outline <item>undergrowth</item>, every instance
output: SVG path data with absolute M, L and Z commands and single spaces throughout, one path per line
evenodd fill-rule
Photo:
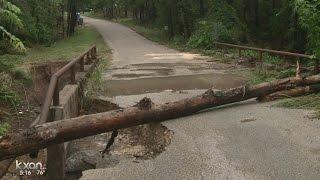
M 0 136 L 1 136 L 5 135 L 8 131 L 9 127 L 10 129 L 10 124 L 6 122 L 2 123 L 0 123 Z
M 102 74 L 103 76 L 103 70 L 105 70 L 108 65 L 109 59 L 110 61 L 110 56 L 111 52 L 105 44 L 105 48 L 104 46 L 99 53 L 99 58 L 100 58 L 98 66 L 95 69 L 91 74 L 87 80 L 84 95 L 84 106 L 89 106 L 91 102 L 92 97 L 96 96 L 102 89 L 104 85 L 103 79 Z
M 78 29 L 74 36 L 72 37 L 61 40 L 49 47 L 43 46 L 36 46 L 27 50 L 26 54 L 23 55 L 19 54 L 8 54 L 0 56 L 0 129 L 0 135 L 5 134 L 11 128 L 9 127 L 15 128 L 15 122 L 11 119 L 16 119 L 14 116 L 29 120 L 33 120 L 33 116 L 26 116 L 29 112 L 24 112 L 24 116 L 17 113 L 22 109 L 29 108 L 30 103 L 25 96 L 28 96 L 23 93 L 18 93 L 26 89 L 20 89 L 23 88 L 28 88 L 33 84 L 31 76 L 28 73 L 28 69 L 30 63 L 38 63 L 54 61 L 62 61 L 71 60 L 86 51 L 91 45 L 96 44 L 99 50 L 98 54 L 103 56 L 105 53 L 106 45 L 98 32 L 89 27 Z M 93 86 L 97 86 L 98 81 L 94 81 Z M 97 76 L 99 73 L 93 73 L 93 76 Z M 31 106 L 38 106 L 38 104 L 31 104 Z M 9 113 L 2 113 L 7 112 Z
M 177 37 L 170 39 L 167 37 L 163 30 L 150 26 L 146 25 L 142 25 L 131 19 L 125 18 L 127 19 L 117 19 L 113 21 L 122 24 L 131 28 L 143 36 L 151 40 L 182 51 L 189 51 L 199 53 L 219 59 L 219 62 L 223 62 L 229 63 L 237 58 L 238 54 L 238 50 L 234 49 L 229 49 L 225 52 L 221 49 L 217 47 L 213 46 L 208 46 L 207 44 L 212 42 L 211 34 L 200 32 L 192 37 L 189 41 L 181 38 Z M 248 78 L 248 84 L 253 85 L 259 84 L 265 82 L 269 82 L 278 79 L 295 76 L 296 72 L 296 68 L 289 68 L 285 69 L 281 66 L 286 63 L 285 61 L 291 61 L 289 60 L 278 56 L 270 55 L 264 52 L 263 57 L 264 63 L 272 65 L 278 68 L 274 70 L 269 70 L 262 67 L 250 68 L 247 70 L 239 72 Z M 281 104 L 285 107 L 296 108 L 300 108 L 315 109 L 320 112 L 320 102 L 319 105 L 316 103 L 320 98 L 320 94 L 311 95 L 305 96 L 298 98 L 292 98 Z M 242 50 L 242 57 L 247 58 L 252 58 L 257 62 L 259 55 L 257 52 L 249 50 Z M 301 61 L 303 65 L 310 67 L 315 63 L 312 61 Z M 229 38 L 227 37 L 234 32 L 230 31 L 225 34 L 222 33 L 223 38 Z M 212 27 L 207 24 L 207 22 L 198 22 L 204 26 Z M 229 57 L 227 58 L 221 56 L 226 53 Z M 91 16 L 96 17 L 96 16 L 91 14 Z M 291 60 L 294 64 L 296 62 Z M 309 74 L 304 74 L 305 76 Z
M 282 100 L 282 101 L 277 104 L 278 107 L 283 107 L 295 109 L 306 109 L 313 110 L 315 111 L 318 118 L 320 118 L 320 93 L 316 93 L 318 94 L 312 94 L 304 96 L 292 98 Z

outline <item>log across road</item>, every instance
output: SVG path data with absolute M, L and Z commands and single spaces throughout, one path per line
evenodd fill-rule
M 8 135 L 0 138 L 0 160 L 3 160 L 21 155 L 26 154 L 32 151 L 42 149 L 51 145 L 98 134 L 118 129 L 126 128 L 152 122 L 159 122 L 186 116 L 193 114 L 205 109 L 246 100 L 257 97 L 265 96 L 282 90 L 291 89 L 299 86 L 310 85 L 320 83 L 320 76 L 316 75 L 305 78 L 288 78 L 274 81 L 253 86 L 245 86 L 223 91 L 219 91 L 209 90 L 205 93 L 195 97 L 161 105 L 154 105 L 151 100 L 147 98 L 142 99 L 137 105 L 129 108 L 113 111 L 92 115 L 83 116 L 71 119 L 48 123 L 24 130 L 20 132 Z

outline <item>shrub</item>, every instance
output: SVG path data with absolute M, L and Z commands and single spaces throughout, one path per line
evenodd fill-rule
M 242 35 L 245 30 L 244 25 L 240 23 L 240 22 L 234 9 L 223 1 L 213 0 L 213 4 L 210 9 L 207 18 L 203 19 L 198 22 L 198 28 L 194 34 L 191 37 L 188 42 L 188 46 L 194 48 L 206 48 L 208 49 L 213 47 L 213 42 L 218 41 L 230 43 L 235 43 L 240 40 L 242 41 L 246 38 L 242 36 Z

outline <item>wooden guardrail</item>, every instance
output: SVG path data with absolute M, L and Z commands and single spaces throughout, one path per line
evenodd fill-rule
M 48 123 L 49 114 L 51 106 L 60 106 L 59 97 L 59 90 L 60 92 L 59 83 L 59 79 L 67 73 L 70 73 L 70 83 L 75 85 L 76 81 L 76 65 L 79 64 L 79 72 L 85 72 L 85 63 L 91 63 L 86 61 L 96 59 L 97 55 L 97 50 L 96 45 L 92 45 L 88 50 L 78 57 L 71 61 L 66 65 L 59 70 L 53 75 L 52 75 L 48 89 L 42 109 L 41 113 L 38 119 L 33 122 L 30 127 L 44 123 Z M 0 161 L 0 179 L 6 174 L 7 170 L 12 162 L 16 158 L 12 158 L 4 161 Z M 65 171 L 59 171 L 65 167 L 60 168 L 55 165 L 48 165 L 48 169 L 52 170 L 51 174 L 55 174 L 62 177 Z M 59 157 L 54 160 L 60 160 L 64 161 L 63 154 L 60 149 L 55 149 L 55 147 L 51 146 L 54 151 L 52 156 Z M 33 151 L 31 153 L 31 157 L 36 157 L 39 152 Z M 50 156 L 48 154 L 48 159 Z M 58 176 L 53 176 L 56 177 Z
M 238 49 L 238 53 L 239 57 L 242 57 L 242 51 L 245 50 L 250 50 L 258 52 L 259 56 L 258 58 L 259 62 L 263 62 L 263 53 L 273 54 L 278 55 L 290 57 L 295 57 L 297 62 L 297 76 L 300 76 L 300 58 L 311 59 L 309 60 L 314 60 L 315 62 L 314 70 L 316 74 L 319 73 L 319 59 L 318 59 L 313 56 L 304 54 L 294 53 L 290 52 L 273 50 L 260 48 L 251 47 L 225 43 L 218 42 L 214 42 L 215 45 L 226 48 L 233 48 Z
M 59 101 L 59 78 L 63 75 L 69 71 L 70 71 L 70 82 L 73 84 L 77 83 L 76 82 L 76 64 L 79 63 L 80 65 L 80 71 L 83 72 L 84 70 L 84 66 L 89 57 L 92 59 L 92 58 L 96 58 L 97 52 L 96 45 L 93 45 L 91 48 L 84 53 L 75 59 L 70 62 L 55 73 L 51 78 L 47 93 L 45 99 L 40 116 L 39 121 L 38 120 L 37 124 L 47 123 L 48 114 L 50 109 L 50 107 L 53 103 L 53 106 L 58 106 L 60 102 Z

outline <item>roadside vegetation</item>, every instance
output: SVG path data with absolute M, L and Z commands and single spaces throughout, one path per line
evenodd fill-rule
M 285 99 L 280 101 L 276 106 L 280 107 L 284 107 L 294 109 L 307 109 L 315 111 L 316 114 L 315 114 L 317 118 L 320 118 L 320 105 L 319 101 L 320 99 L 320 95 L 318 94 L 312 94 L 308 95 L 299 97 Z
M 55 65 L 69 61 L 83 53 L 92 45 L 96 43 L 99 51 L 99 55 L 104 56 L 109 53 L 99 33 L 89 27 L 77 26 L 77 12 L 84 9 L 83 4 L 88 2 L 84 0 L 79 1 L 71 0 L 46 0 L 40 1 L 30 0 L 26 1 L 10 0 L 0 0 L 0 103 L 0 136 L 6 133 L 10 128 L 19 129 L 25 127 L 30 122 L 27 120 L 34 120 L 39 112 L 39 107 L 41 102 L 36 102 L 29 96 L 41 96 L 35 93 L 44 93 L 34 89 L 34 77 L 33 67 L 40 65 L 47 65 L 51 63 Z M 50 77 L 44 77 L 43 81 L 48 81 Z M 40 72 L 45 76 L 46 72 Z
M 69 60 L 80 54 L 100 38 L 98 33 L 88 28 L 77 28 L 78 12 L 90 12 L 90 15 L 102 18 L 110 19 L 128 26 L 144 36 L 152 40 L 180 50 L 197 52 L 216 57 L 223 62 L 228 63 L 236 58 L 236 53 L 233 49 L 223 52 L 212 44 L 216 41 L 303 53 L 312 55 L 316 58 L 320 58 L 320 20 L 318 16 L 320 9 L 320 1 L 296 0 L 263 1 L 227 0 L 90 0 L 45 0 L 41 1 L 31 0 L 26 1 L 10 0 L 0 0 L 0 78 L 1 82 L 0 87 L 0 133 L 7 129 L 9 120 L 4 117 L 12 112 L 19 113 L 19 107 L 30 107 L 26 100 L 25 95 L 32 84 L 32 78 L 26 68 L 33 63 L 53 61 L 52 62 Z M 294 75 L 294 68 L 285 65 L 292 64 L 294 60 L 273 56 L 264 56 L 264 61 L 273 67 L 253 68 L 244 74 L 250 78 L 249 84 L 254 84 Z M 101 75 L 97 72 L 92 75 L 92 89 L 98 83 Z M 243 55 L 248 60 L 256 58 L 257 54 L 250 51 L 244 51 Z M 302 64 L 307 69 L 313 66 L 313 62 L 306 61 Z M 105 47 L 101 39 L 98 43 L 98 48 Z
M 183 1 L 177 0 L 173 1 L 165 0 L 136 0 L 132 1 L 124 0 L 93 0 L 88 6 L 92 11 L 87 15 L 96 17 L 108 19 L 127 26 L 131 28 L 148 39 L 182 51 L 189 51 L 211 56 L 225 63 L 229 63 L 234 62 L 237 57 L 237 52 L 234 50 L 228 50 L 224 52 L 220 49 L 214 46 L 212 42 L 217 41 L 294 52 L 313 55 L 316 59 L 320 57 L 320 30 L 319 32 L 320 22 L 316 15 L 320 12 L 320 3 L 317 1 L 298 0 L 292 1 L 283 0 L 279 1 L 250 1 L 236 0 L 232 1 L 220 0 L 207 0 L 195 1 L 191 0 Z M 267 66 L 251 68 L 244 72 L 238 72 L 249 78 L 248 84 L 257 84 L 281 78 L 296 76 L 295 59 L 291 59 L 275 56 L 265 54 L 263 58 L 264 62 Z M 314 94 L 288 100 L 283 106 L 301 107 L 305 107 L 298 104 L 309 104 L 309 100 L 313 98 L 318 98 L 319 94 Z M 303 72 L 303 76 L 311 75 L 314 62 L 310 60 L 301 61 L 306 71 Z M 249 51 L 243 51 L 242 55 L 245 59 L 254 61 L 258 56 L 257 52 Z M 314 102 L 309 107 L 315 109 L 318 103 Z
M 27 94 L 21 92 L 25 90 L 32 88 L 33 84 L 32 77 L 28 70 L 30 66 L 40 63 L 40 64 L 52 62 L 60 62 L 69 61 L 86 51 L 91 45 L 96 44 L 99 51 L 99 56 L 104 57 L 109 52 L 99 33 L 89 27 L 83 27 L 85 28 L 80 28 L 75 32 L 74 36 L 56 41 L 56 42 L 49 46 L 39 44 L 27 49 L 24 54 L 8 54 L 0 55 L 0 71 L 1 69 L 0 78 L 1 83 L 0 88 L 0 136 L 8 132 L 11 126 L 21 126 L 15 123 L 24 124 L 24 120 L 28 118 L 35 118 L 39 111 L 39 104 L 35 104 L 32 102 L 28 102 Z M 103 63 L 107 60 L 105 57 Z M 99 72 L 95 72 L 94 74 L 99 74 Z M 91 87 L 94 87 L 93 83 Z

